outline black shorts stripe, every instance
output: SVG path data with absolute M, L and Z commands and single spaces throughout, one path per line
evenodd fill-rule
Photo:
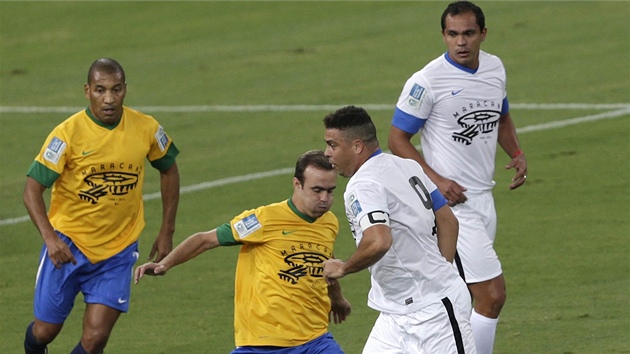
M 464 272 L 464 270 L 461 259 L 457 251 L 456 251 L 454 259 L 458 272 L 460 276 L 464 281 L 466 284 L 466 278 Z M 472 294 L 472 293 L 469 287 L 469 293 L 471 297 L 471 304 L 473 299 Z
M 461 278 L 466 282 L 466 278 L 464 272 L 463 266 L 458 252 L 456 251 L 454 259 L 458 272 Z
M 457 320 L 456 320 L 452 304 L 447 297 L 442 299 L 442 302 L 447 311 L 448 316 L 450 321 L 457 349 L 457 354 L 465 354 L 465 351 L 462 337 Z

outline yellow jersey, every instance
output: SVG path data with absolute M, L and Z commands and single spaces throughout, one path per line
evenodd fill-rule
M 92 263 L 97 263 L 118 253 L 137 240 L 145 225 L 142 193 L 146 158 L 156 169 L 165 170 L 173 164 L 178 151 L 164 130 L 154 118 L 124 106 L 121 120 L 115 125 L 106 125 L 93 117 L 89 109 L 76 113 L 54 128 L 47 138 L 27 174 L 46 187 L 52 187 L 48 217 L 54 228 L 68 236 Z
M 323 262 L 332 257 L 334 244 L 339 228 L 337 217 L 330 211 L 316 219 L 300 213 L 290 199 L 285 201 L 245 211 L 217 230 L 221 245 L 241 244 L 235 276 L 235 308 L 234 321 L 236 346 L 268 346 L 291 347 L 301 345 L 328 332 L 330 305 L 327 285 L 323 277 Z

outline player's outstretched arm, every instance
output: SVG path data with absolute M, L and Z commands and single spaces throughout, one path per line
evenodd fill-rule
M 158 263 L 150 262 L 137 267 L 134 273 L 134 280 L 136 285 L 144 275 L 164 275 L 171 268 L 185 262 L 210 249 L 218 247 L 219 243 L 216 229 L 208 231 L 196 233 L 190 236 L 181 243 L 167 256 Z
M 388 225 L 380 224 L 371 226 L 363 231 L 363 236 L 354 254 L 350 256 L 346 262 L 338 259 L 329 259 L 324 262 L 324 277 L 329 285 L 333 283 L 335 279 L 339 279 L 348 274 L 354 273 L 365 269 L 379 261 L 388 251 L 393 241 L 391 234 L 391 230 Z

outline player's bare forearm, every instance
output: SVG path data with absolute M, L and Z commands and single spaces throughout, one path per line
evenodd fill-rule
M 436 220 L 437 233 L 438 247 L 442 255 L 450 262 L 452 262 L 455 256 L 459 228 L 457 219 L 452 212 L 449 206 L 443 206 L 435 212 Z
M 52 238 L 57 238 L 57 237 L 47 215 L 45 202 L 43 198 L 43 192 L 45 191 L 46 187 L 41 184 L 31 177 L 27 177 L 23 197 L 23 201 L 31 219 L 45 241 Z
M 499 119 L 499 134 L 497 142 L 510 157 L 514 156 L 520 149 L 518 138 L 516 134 L 516 128 L 509 112 L 502 115 Z
M 209 231 L 196 233 L 190 236 L 181 243 L 161 261 L 157 262 L 149 262 L 137 267 L 134 273 L 134 279 L 136 284 L 145 275 L 164 275 L 168 270 L 193 258 L 202 253 L 219 245 L 216 229 Z
M 168 269 L 185 262 L 212 248 L 219 246 L 219 244 L 216 229 L 208 231 L 195 233 L 187 238 L 181 243 L 158 264 L 164 265 Z
M 348 259 L 344 264 L 336 275 L 342 275 L 334 278 L 339 278 L 345 275 L 358 272 L 367 268 L 379 261 L 388 251 L 393 241 L 390 228 L 386 225 L 375 225 L 364 230 L 362 239 L 357 248 L 356 252 L 348 258 Z
M 445 198 L 449 201 L 449 205 L 453 206 L 459 203 L 464 203 L 467 199 L 464 193 L 466 189 L 455 181 L 445 178 L 440 175 L 432 168 L 427 163 L 422 155 L 411 142 L 413 135 L 393 126 L 390 129 L 388 141 L 388 146 L 393 153 L 404 158 L 413 159 L 421 165 L 425 173 L 436 185 Z
M 47 188 L 31 177 L 27 177 L 25 188 L 23 196 L 24 203 L 32 221 L 38 230 L 46 245 L 47 255 L 55 267 L 59 268 L 62 264 L 69 263 L 77 264 L 67 244 L 61 240 L 55 232 L 53 227 L 50 222 L 47 215 L 45 202 L 43 198 L 43 192 Z
M 416 148 L 411 141 L 411 139 L 414 135 L 393 126 L 390 129 L 388 140 L 388 146 L 392 153 L 400 157 L 412 159 L 419 163 L 423 168 L 425 172 L 433 181 L 435 177 L 440 177 L 426 162 L 423 156 Z
M 341 287 L 338 281 L 334 280 L 335 281 L 331 281 L 328 285 L 328 295 L 332 303 L 339 301 L 340 301 L 344 298 L 342 294 Z
M 500 120 L 498 136 L 498 143 L 511 158 L 510 162 L 504 167 L 507 169 L 515 168 L 516 172 L 515 176 L 513 177 L 509 186 L 510 189 L 516 189 L 525 183 L 527 178 L 527 164 L 525 155 L 520 146 L 514 124 L 509 112 L 501 116 Z
M 180 187 L 179 174 L 177 164 L 173 162 L 173 165 L 166 170 L 160 172 L 161 190 L 163 215 L 162 216 L 162 222 L 158 236 L 152 248 L 149 259 L 153 259 L 155 255 L 155 261 L 158 262 L 171 252 L 172 248 L 172 240 L 175 229 L 176 217 L 178 207 Z
M 329 320 L 337 324 L 343 322 L 350 315 L 351 311 L 351 305 L 347 299 L 342 295 L 341 288 L 339 282 L 335 279 L 326 279 L 328 282 L 328 295 L 331 301 L 331 309 L 330 313 Z
M 163 215 L 162 228 L 166 231 L 172 234 L 175 229 L 175 223 L 179 200 L 180 190 L 180 179 L 177 165 L 175 161 L 172 166 L 166 170 L 160 173 L 161 181 L 161 190 L 163 210 Z
M 515 168 L 516 172 L 515 176 L 513 177 L 509 186 L 510 189 L 516 189 L 525 183 L 527 178 L 527 163 L 524 152 L 522 150 L 519 143 L 515 127 L 510 115 L 509 112 L 501 116 L 499 130 L 498 143 L 511 158 L 510 162 L 504 167 L 507 169 Z
M 510 157 L 514 157 L 521 150 L 517 135 L 515 126 L 509 112 L 501 116 L 499 125 L 498 138 L 498 143 L 503 149 Z

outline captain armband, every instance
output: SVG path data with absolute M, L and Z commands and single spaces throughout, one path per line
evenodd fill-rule
M 368 228 L 375 225 L 383 225 L 390 226 L 390 222 L 388 213 L 381 211 L 374 211 L 367 214 L 358 222 L 362 230 L 366 230 Z

